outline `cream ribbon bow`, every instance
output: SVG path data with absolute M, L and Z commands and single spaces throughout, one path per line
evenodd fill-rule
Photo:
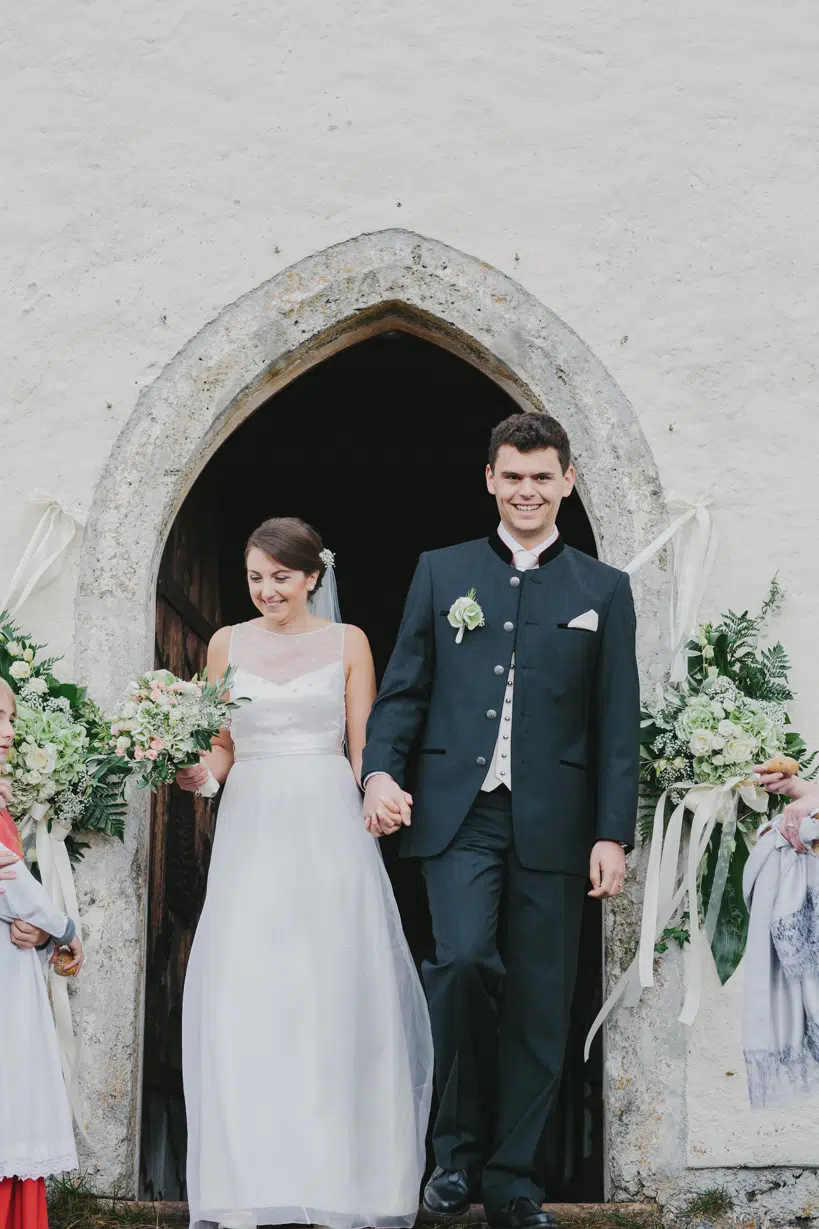
M 0 604 L 0 610 L 8 611 L 14 617 L 38 584 L 45 579 L 54 579 L 60 570 L 65 553 L 76 534 L 78 528 L 85 524 L 85 514 L 79 509 L 69 507 L 44 491 L 36 490 L 30 498 L 36 504 L 45 505 L 45 509 L 27 545 Z
M 716 536 L 709 508 L 714 499 L 708 497 L 692 501 L 673 495 L 668 500 L 669 506 L 682 505 L 686 509 L 662 533 L 630 562 L 623 570 L 632 576 L 676 535 L 679 539 L 673 554 L 673 570 L 671 603 L 669 615 L 669 636 L 671 659 L 671 681 L 680 682 L 687 676 L 687 657 L 685 645 L 695 626 L 706 583 L 713 564 L 716 548 Z
M 584 1058 L 588 1059 L 591 1043 L 598 1030 L 621 999 L 625 1006 L 636 1007 L 644 989 L 654 985 L 653 969 L 656 943 L 678 910 L 687 902 L 690 938 L 686 971 L 686 992 L 679 1022 L 692 1025 L 700 1006 L 703 962 L 715 930 L 725 886 L 732 845 L 736 835 L 739 800 L 760 813 L 768 808 L 768 795 L 752 778 L 734 777 L 721 784 L 681 784 L 678 788 L 687 790 L 665 826 L 665 813 L 668 791 L 663 793 L 656 805 L 646 879 L 640 939 L 637 954 L 604 1003 L 586 1038 Z M 720 846 L 704 929 L 699 925 L 698 876 L 699 867 L 718 821 L 722 823 Z M 693 813 L 686 865 L 678 880 L 678 867 L 685 811 Z

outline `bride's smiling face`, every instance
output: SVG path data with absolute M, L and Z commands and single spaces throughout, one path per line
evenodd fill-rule
M 302 571 L 287 568 L 254 546 L 248 553 L 246 565 L 249 592 L 254 605 L 269 622 L 277 624 L 287 623 L 304 615 L 306 611 L 309 598 L 315 587 L 319 573 L 307 574 Z

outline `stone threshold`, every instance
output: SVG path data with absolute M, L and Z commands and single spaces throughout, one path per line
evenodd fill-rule
M 552 1213 L 560 1226 L 631 1226 L 654 1229 L 661 1224 L 659 1209 L 655 1202 L 628 1203 L 624 1202 L 611 1203 L 543 1204 L 544 1209 Z M 138 1212 L 150 1213 L 156 1224 L 160 1225 L 164 1222 L 188 1222 L 188 1208 L 186 1202 L 117 1201 L 120 1205 Z M 443 1222 L 421 1210 L 418 1219 L 418 1225 L 450 1224 L 455 1229 L 460 1225 L 486 1225 L 485 1209 L 479 1204 L 472 1204 L 468 1215 L 453 1221 Z

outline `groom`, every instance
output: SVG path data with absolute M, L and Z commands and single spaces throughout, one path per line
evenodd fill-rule
M 560 423 L 544 414 L 528 412 L 501 421 L 492 434 L 486 478 L 501 518 L 496 534 L 421 556 L 409 593 L 399 635 L 369 722 L 363 765 L 367 829 L 380 836 L 406 824 L 401 854 L 422 859 L 435 937 L 435 959 L 424 966 L 435 1048 L 439 1108 L 433 1134 L 436 1168 L 424 1191 L 424 1207 L 436 1216 L 463 1216 L 473 1196 L 482 1194 L 491 1229 L 543 1229 L 555 1222 L 542 1208 L 540 1141 L 559 1082 L 566 1042 L 586 881 L 591 877 L 593 898 L 614 897 L 622 886 L 637 807 L 639 708 L 634 609 L 628 576 L 565 545 L 555 527 L 558 509 L 575 485 L 568 438 Z M 479 609 L 465 626 L 452 626 L 447 615 L 472 590 Z M 413 801 L 404 792 L 408 759 L 415 748 L 421 753 Z

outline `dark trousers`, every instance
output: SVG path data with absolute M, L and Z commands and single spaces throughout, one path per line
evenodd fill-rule
M 436 1163 L 444 1169 L 465 1169 L 475 1185 L 480 1178 L 485 1201 L 496 1207 L 519 1195 L 541 1200 L 539 1148 L 549 1111 L 558 1087 L 566 1044 L 586 883 L 579 877 L 525 869 L 517 858 L 513 840 L 510 792 L 505 787 L 479 795 L 452 844 L 439 856 L 423 861 L 437 954 L 423 969 L 433 1029 L 439 1109 L 433 1134 Z

